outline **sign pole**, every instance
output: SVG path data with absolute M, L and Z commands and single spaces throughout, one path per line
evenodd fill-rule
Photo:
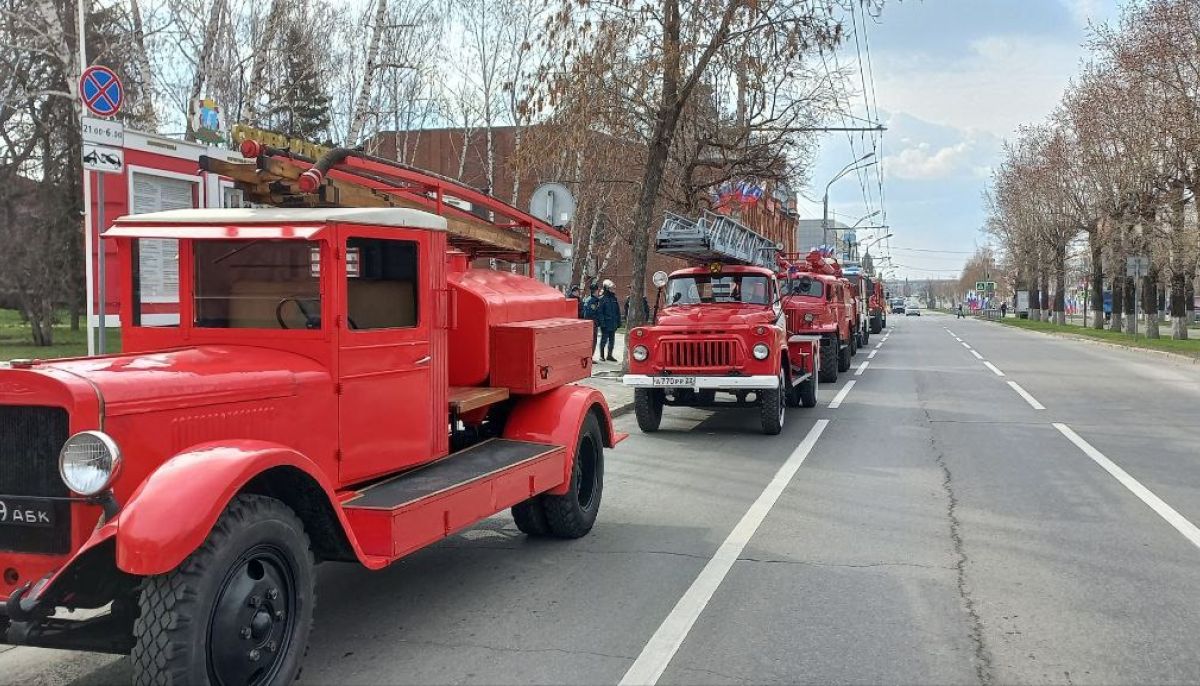
M 98 337 L 98 354 L 106 354 L 106 263 L 105 242 L 100 232 L 104 231 L 105 219 L 105 172 L 95 172 L 97 179 L 97 263 L 99 320 Z
M 94 295 L 91 208 L 91 194 L 90 190 L 91 174 L 84 170 L 83 177 L 83 223 L 85 255 L 85 318 L 87 338 L 87 355 L 94 355 L 95 348 L 92 319 L 94 308 L 93 293 Z M 82 75 L 87 66 L 86 45 L 86 0 L 78 0 L 76 8 L 77 12 L 77 27 L 79 72 L 80 76 L 79 95 L 81 101 L 79 105 L 81 128 L 85 111 L 82 92 Z M 82 144 L 80 149 L 82 154 Z

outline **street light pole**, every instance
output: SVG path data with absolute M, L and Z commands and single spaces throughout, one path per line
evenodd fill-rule
M 829 191 L 832 184 L 849 172 L 868 167 L 876 163 L 873 161 L 865 165 L 855 166 L 875 156 L 875 152 L 870 152 L 857 159 L 850 163 L 835 175 L 826 185 L 823 197 L 823 206 L 822 229 L 823 234 L 822 241 L 823 246 L 828 244 L 828 235 L 829 213 L 828 203 L 829 199 Z

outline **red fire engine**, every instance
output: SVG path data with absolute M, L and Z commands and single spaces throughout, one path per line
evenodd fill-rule
M 699 265 L 668 274 L 659 271 L 653 278 L 659 288 L 653 325 L 633 329 L 629 334 L 630 367 L 623 383 L 635 388 L 635 414 L 642 431 L 657 432 L 665 405 L 697 407 L 758 407 L 763 433 L 774 435 L 782 431 L 786 407 L 813 407 L 817 400 L 817 337 L 801 335 L 788 336 L 781 306 L 782 293 L 773 266 L 778 247 L 727 216 L 707 213 L 698 223 L 669 214 L 657 237 L 658 252 L 688 259 Z
M 0 369 L 0 634 L 8 644 L 131 653 L 135 683 L 289 683 L 300 667 L 313 617 L 315 561 L 343 560 L 377 569 L 507 508 L 528 535 L 572 538 L 587 535 L 597 517 L 603 488 L 604 450 L 620 441 L 601 393 L 572 382 L 590 375 L 591 330 L 559 292 L 528 277 L 469 267 L 473 255 L 543 255 L 532 235 L 549 227 L 510 206 L 446 180 L 342 149 L 317 162 L 251 146 L 249 165 L 204 160 L 207 170 L 235 179 L 251 201 L 273 205 L 265 209 L 181 210 L 123 217 L 105 235 L 116 244 L 122 287 L 123 354 L 48 362 L 16 361 Z M 167 303 L 155 285 L 164 271 L 177 271 L 178 295 Z M 111 608 L 90 620 L 56 618 L 61 608 Z
M 834 258 L 823 256 L 820 251 L 814 250 L 806 255 L 788 254 L 780 257 L 780 269 L 788 277 L 787 290 L 783 303 L 789 333 L 820 336 L 819 382 L 826 383 L 836 382 L 839 372 L 849 371 L 852 357 L 857 352 L 858 338 L 854 324 L 854 300 L 850 284 L 842 275 L 841 267 Z

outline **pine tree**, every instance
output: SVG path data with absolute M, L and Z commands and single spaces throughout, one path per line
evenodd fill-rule
M 318 57 L 311 37 L 298 24 L 287 28 L 283 80 L 272 95 L 266 119 L 270 127 L 294 138 L 320 142 L 328 140 L 331 101 L 317 67 Z

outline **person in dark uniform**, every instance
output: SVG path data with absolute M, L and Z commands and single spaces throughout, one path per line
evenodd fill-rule
M 615 343 L 615 334 L 621 323 L 621 315 L 620 306 L 614 292 L 615 286 L 611 280 L 605 279 L 602 285 L 601 296 L 598 303 L 595 315 L 596 327 L 600 330 L 599 351 L 601 359 L 613 362 L 617 361 L 613 355 L 613 351 Z

